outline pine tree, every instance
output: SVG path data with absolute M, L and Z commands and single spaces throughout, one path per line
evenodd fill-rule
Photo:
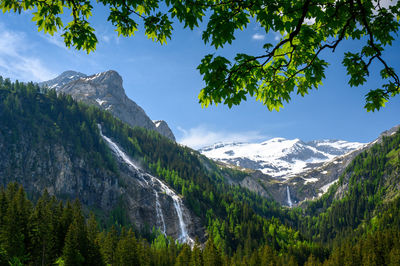
M 103 257 L 106 264 L 111 264 L 112 266 L 115 262 L 115 252 L 117 247 L 118 241 L 118 233 L 114 225 L 113 225 L 109 231 L 105 234 L 104 238 L 100 243 L 100 251 Z
M 99 266 L 104 265 L 103 259 L 100 252 L 100 246 L 98 240 L 99 231 L 97 222 L 93 213 L 91 213 L 88 220 L 87 225 L 87 229 L 88 247 L 86 263 L 89 265 L 97 265 Z
M 276 260 L 275 255 L 273 250 L 269 245 L 265 245 L 262 250 L 261 255 L 261 265 L 276 265 Z
M 184 244 L 176 260 L 175 265 L 176 266 L 189 266 L 190 261 L 191 257 L 191 252 L 190 247 L 186 244 Z
M 389 259 L 388 260 L 388 265 L 392 266 L 396 265 L 400 265 L 400 245 L 399 232 L 393 233 L 391 231 L 391 235 L 393 238 L 393 245 L 391 250 L 389 254 L 388 255 Z
M 54 230 L 52 221 L 53 217 L 52 212 L 50 208 L 50 198 L 46 190 L 38 201 L 31 216 L 30 221 L 32 244 L 30 252 L 32 255 L 31 259 L 35 265 L 46 265 L 51 262 L 56 258 L 54 250 Z
M 202 252 L 197 242 L 197 240 L 192 250 L 192 252 L 189 265 L 192 266 L 202 266 L 203 264 L 203 259 Z
M 115 256 L 116 265 L 120 265 L 122 266 L 127 265 L 136 266 L 141 265 L 141 263 L 138 251 L 138 243 L 135 237 L 133 232 L 130 230 L 126 233 L 121 235 L 121 237 L 117 245 Z
M 26 197 L 25 193 L 22 187 L 15 183 L 10 183 L 7 187 L 5 194 L 8 202 L 7 210 L 4 219 L 4 223 L 1 229 L 0 238 L 4 248 L 10 258 L 15 258 L 22 262 L 27 261 L 28 249 L 31 243 L 29 236 L 29 219 L 32 209 L 30 201 Z
M 210 238 L 206 243 L 206 244 L 203 255 L 204 261 L 204 265 L 209 265 L 218 266 L 222 265 L 222 261 L 221 257 L 212 240 Z
M 73 265 L 82 265 L 87 264 L 86 260 L 88 256 L 88 242 L 87 235 L 86 226 L 79 201 L 75 201 L 73 207 L 73 219 L 71 224 L 68 230 L 65 240 L 65 245 L 63 251 L 63 257 L 66 266 Z
M 305 264 L 303 265 L 306 266 L 317 266 L 321 265 L 321 262 L 311 254 L 308 258 Z
M 85 259 L 79 247 L 80 246 L 79 239 L 79 230 L 80 232 L 79 226 L 77 223 L 73 222 L 70 226 L 70 227 L 66 236 L 64 249 L 63 250 L 63 259 L 66 266 L 73 265 L 79 266 L 80 265 L 84 265 Z

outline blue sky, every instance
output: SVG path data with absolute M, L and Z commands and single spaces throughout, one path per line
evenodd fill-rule
M 21 15 L 0 14 L 0 75 L 23 81 L 41 81 L 51 79 L 66 70 L 76 70 L 88 75 L 112 69 L 118 71 L 122 77 L 127 95 L 144 109 L 152 120 L 162 119 L 167 121 L 179 142 L 195 148 L 221 141 L 262 141 L 273 137 L 298 138 L 306 141 L 316 139 L 342 139 L 351 141 L 370 142 L 382 132 L 400 123 L 400 96 L 390 100 L 386 107 L 375 113 L 368 113 L 364 108 L 364 96 L 370 88 L 378 88 L 380 80 L 378 76 L 373 73 L 365 86 L 352 88 L 347 84 L 348 78 L 345 70 L 341 65 L 344 50 L 360 50 L 360 43 L 350 41 L 342 44 L 334 55 L 328 51 L 322 55 L 331 64 L 327 71 L 323 86 L 303 98 L 292 94 L 292 100 L 279 112 L 269 112 L 265 106 L 251 98 L 232 109 L 222 105 L 202 109 L 198 101 L 197 96 L 204 83 L 196 67 L 204 56 L 215 51 L 201 40 L 201 29 L 189 30 L 175 22 L 173 36 L 167 45 L 162 46 L 147 39 L 143 30 L 139 30 L 133 38 L 118 38 L 110 23 L 106 22 L 106 14 L 104 8 L 96 8 L 92 22 L 95 28 L 99 43 L 95 52 L 90 54 L 65 48 L 62 39 L 58 36 L 50 36 L 38 31 L 29 14 L 25 13 Z M 232 58 L 238 51 L 256 55 L 262 54 L 262 45 L 268 40 L 275 41 L 278 36 L 274 33 L 266 33 L 253 22 L 243 31 L 236 32 L 237 40 L 215 53 Z M 385 52 L 385 58 L 400 74 L 400 40 L 398 36 L 392 47 Z

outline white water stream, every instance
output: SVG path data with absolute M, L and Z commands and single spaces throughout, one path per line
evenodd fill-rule
M 287 202 L 289 207 L 292 207 L 293 205 L 292 201 L 291 200 L 290 191 L 288 185 L 287 188 Z
M 157 183 L 161 191 L 172 198 L 174 205 L 178 218 L 180 230 L 178 241 L 187 243 L 192 246 L 194 245 L 194 241 L 188 234 L 185 223 L 183 218 L 182 205 L 183 205 L 182 200 L 178 195 L 163 182 L 157 178 L 149 174 L 144 172 L 136 165 L 130 159 L 111 139 L 103 135 L 100 124 L 99 126 L 100 134 L 117 156 L 118 156 L 127 164 L 134 168 L 138 174 L 141 179 L 140 182 L 143 187 L 145 182 L 147 186 L 152 188 L 155 195 L 156 201 L 155 199 L 156 204 L 155 205 L 158 223 L 160 226 L 160 230 L 166 235 L 166 227 L 164 217 L 159 199 L 158 192 L 155 187 Z M 151 186 L 146 179 L 146 178 L 151 180 Z
M 161 229 L 163 234 L 166 235 L 166 227 L 163 214 L 162 212 L 161 205 L 159 201 L 159 197 L 158 192 L 154 189 L 156 200 L 156 210 L 158 221 L 162 223 L 161 224 L 162 229 Z

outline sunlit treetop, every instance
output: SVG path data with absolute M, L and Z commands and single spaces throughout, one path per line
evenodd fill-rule
M 365 108 L 369 111 L 379 110 L 392 97 L 400 93 L 400 79 L 396 72 L 382 55 L 385 48 L 392 45 L 399 31 L 400 1 L 338 0 L 313 1 L 309 0 L 280 0 L 276 1 L 258 0 L 188 0 L 184 1 L 170 0 L 125 0 L 96 0 L 109 9 L 108 21 L 112 23 L 119 36 L 133 36 L 141 23 L 144 27 L 146 36 L 163 45 L 172 35 L 174 18 L 190 29 L 196 28 L 203 19 L 207 19 L 202 38 L 204 42 L 212 45 L 216 50 L 234 42 L 236 31 L 245 29 L 252 18 L 264 29 L 266 34 L 274 32 L 280 33 L 282 37 L 278 43 L 263 43 L 264 53 L 256 55 L 238 53 L 232 62 L 224 57 L 213 54 L 205 55 L 198 68 L 206 84 L 199 94 L 199 100 L 202 106 L 223 103 L 229 106 L 237 105 L 250 96 L 266 105 L 269 110 L 279 110 L 285 102 L 289 102 L 293 93 L 304 95 L 314 88 L 318 88 L 325 76 L 325 71 L 329 64 L 319 56 L 324 49 L 334 51 L 345 40 L 360 40 L 363 44 L 354 51 L 345 52 L 342 64 L 346 67 L 350 86 L 359 86 L 364 84 L 370 74 L 370 66 L 376 62 L 380 65 L 381 87 L 371 89 L 367 94 Z M 0 6 L 3 12 L 14 12 L 19 13 L 23 10 L 32 10 L 33 19 L 39 30 L 52 35 L 61 30 L 66 46 L 89 52 L 94 51 L 98 42 L 94 30 L 88 20 L 93 14 L 93 1 L 65 0 L 1 0 Z M 67 22 L 64 16 L 60 18 L 64 11 L 71 12 L 71 19 Z

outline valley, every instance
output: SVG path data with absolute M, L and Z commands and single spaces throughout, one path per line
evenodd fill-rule
M 0 263 L 14 262 L 50 265 L 57 261 L 66 265 L 124 265 L 129 260 L 131 265 L 269 265 L 345 265 L 349 260 L 354 265 L 396 265 L 400 260 L 399 214 L 400 194 L 400 134 L 398 125 L 383 133 L 373 143 L 364 143 L 326 140 L 307 142 L 277 138 L 258 143 L 231 143 L 217 144 L 197 151 L 176 143 L 172 135 L 158 131 L 160 123 L 150 120 L 142 109 L 126 98 L 120 77 L 116 72 L 109 71 L 89 76 L 73 72 L 66 72 L 57 80 L 41 84 L 12 82 L 8 79 L 0 78 L 0 182 L 3 188 L 0 193 Z M 135 121 L 147 121 L 145 125 L 131 124 L 125 119 L 134 109 L 139 111 Z M 126 105 L 117 106 L 119 101 L 125 101 Z M 13 240 L 12 235 L 22 236 Z

